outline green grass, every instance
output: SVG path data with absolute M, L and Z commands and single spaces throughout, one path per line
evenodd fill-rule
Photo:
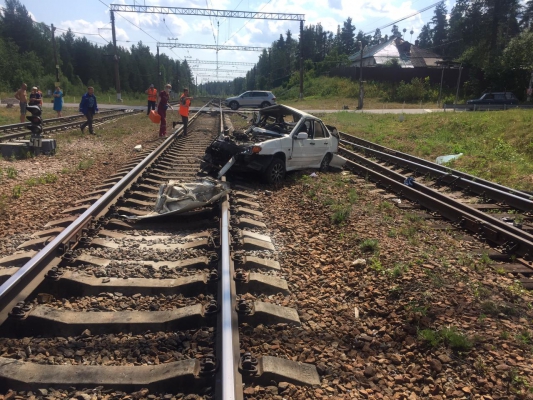
M 13 167 L 12 168 L 11 166 L 6 169 L 6 173 L 7 177 L 11 179 L 15 179 L 16 178 L 18 174 L 17 170 Z
M 479 177 L 500 183 L 504 185 L 523 190 L 533 190 L 533 133 L 530 126 L 533 121 L 533 110 L 508 110 L 495 112 L 456 112 L 410 115 L 405 115 L 404 121 L 400 122 L 397 115 L 389 114 L 371 114 L 337 113 L 323 115 L 324 122 L 336 126 L 339 130 L 391 148 L 433 161 L 440 155 L 463 153 L 462 157 L 448 165 L 453 168 L 459 169 Z
M 379 249 L 379 241 L 375 239 L 365 239 L 360 243 L 359 247 L 361 251 L 366 252 L 371 252 L 376 253 Z
M 474 345 L 474 341 L 466 335 L 460 332 L 454 327 L 445 327 L 438 330 L 426 329 L 420 330 L 418 334 L 419 339 L 425 342 L 431 347 L 437 347 L 442 344 L 443 344 L 455 351 L 466 352 L 472 349 Z
M 17 185 L 13 187 L 12 192 L 12 197 L 16 199 L 20 198 L 22 194 L 22 191 L 23 189 L 21 185 Z
M 349 218 L 351 211 L 351 205 L 349 205 L 337 204 L 332 206 L 333 213 L 331 217 L 331 219 L 334 224 L 340 224 L 344 222 Z
M 2 194 L 1 196 L 0 194 L 0 215 L 2 215 L 6 212 L 7 206 L 7 202 L 8 200 L 7 195 Z
M 85 170 L 90 168 L 94 163 L 94 159 L 90 158 L 89 159 L 81 160 L 78 165 L 77 168 L 80 170 Z

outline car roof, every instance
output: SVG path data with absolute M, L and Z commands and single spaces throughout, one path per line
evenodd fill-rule
M 275 115 L 273 114 L 284 114 L 282 115 L 297 114 L 302 117 L 309 118 L 317 120 L 321 119 L 312 115 L 300 110 L 296 109 L 292 107 L 280 104 L 276 104 L 278 105 L 274 105 L 267 107 L 263 108 L 258 112 L 262 115 L 267 114 Z

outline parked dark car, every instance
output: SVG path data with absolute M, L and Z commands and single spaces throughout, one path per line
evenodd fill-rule
M 483 94 L 479 99 L 468 100 L 467 104 L 473 106 L 469 109 L 473 110 L 475 105 L 512 105 L 520 103 L 518 99 L 512 92 L 491 92 Z

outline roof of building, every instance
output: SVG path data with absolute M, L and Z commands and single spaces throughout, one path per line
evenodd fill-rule
M 430 65 L 434 65 L 434 61 L 428 63 L 425 59 L 441 59 L 440 56 L 426 49 L 422 49 L 398 37 L 394 37 L 382 43 L 369 47 L 365 47 L 363 51 L 363 59 L 374 58 L 376 65 L 383 65 L 392 59 L 397 59 L 402 67 L 406 68 L 419 67 L 424 67 Z M 362 56 L 360 51 L 348 57 L 350 61 L 355 62 Z

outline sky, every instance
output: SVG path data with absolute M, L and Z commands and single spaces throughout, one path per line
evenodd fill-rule
M 59 35 L 69 28 L 78 36 L 85 36 L 92 42 L 102 44 L 112 40 L 109 4 L 129 4 L 226 10 L 305 14 L 305 25 L 320 23 L 326 30 L 336 33 L 338 27 L 350 16 L 357 33 L 360 29 L 366 33 L 405 17 L 436 3 L 438 0 L 135 0 L 21 0 L 36 21 L 57 26 Z M 177 38 L 177 43 L 192 44 L 225 45 L 239 46 L 268 47 L 289 29 L 297 40 L 299 33 L 299 21 L 258 20 L 235 18 L 218 18 L 203 16 L 144 14 L 122 12 L 116 14 L 116 25 L 117 45 L 128 47 L 141 41 L 155 54 L 157 43 L 169 43 L 169 38 Z M 204 63 L 200 61 L 216 61 L 216 50 L 197 49 L 167 48 L 160 47 L 160 52 L 167 54 L 170 58 L 182 60 L 186 59 L 193 69 L 193 74 L 198 76 L 198 83 L 210 80 L 229 80 L 246 74 L 250 67 L 219 65 L 218 78 L 215 71 L 216 65 Z M 397 24 L 401 30 L 407 29 L 404 39 L 414 42 L 424 24 L 430 21 L 434 12 L 432 8 Z M 249 51 L 219 50 L 218 60 L 223 61 L 256 63 L 261 52 Z M 456 0 L 444 0 L 449 13 Z M 390 34 L 391 26 L 381 30 L 383 35 Z M 203 69 L 212 71 L 196 71 L 196 67 Z M 4 6 L 4 0 L 0 0 L 0 4 Z

